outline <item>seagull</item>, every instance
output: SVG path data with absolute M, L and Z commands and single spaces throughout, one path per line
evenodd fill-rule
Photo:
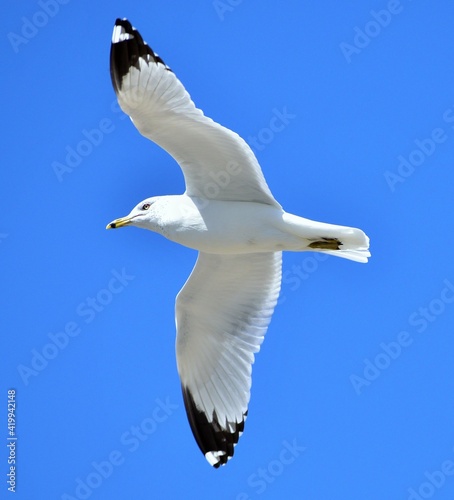
M 198 250 L 198 257 L 194 269 L 176 298 L 176 356 L 184 403 L 189 423 L 196 441 L 209 464 L 215 468 L 225 465 L 234 453 L 234 448 L 243 432 L 250 398 L 252 364 L 264 338 L 280 293 L 282 261 L 282 251 L 315 251 L 365 263 L 369 256 L 369 238 L 359 229 L 313 221 L 286 212 L 272 195 L 254 153 L 240 136 L 209 118 L 194 104 L 184 87 L 169 67 L 147 44 L 127 19 L 117 19 L 113 31 L 110 58 L 110 74 L 119 105 L 142 135 L 159 145 L 177 161 L 184 175 L 186 190 L 182 195 L 154 196 L 141 201 L 126 217 L 118 218 L 107 225 L 107 229 L 134 226 L 150 230 L 186 247 Z

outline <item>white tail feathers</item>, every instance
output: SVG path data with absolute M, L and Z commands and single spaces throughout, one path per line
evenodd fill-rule
M 343 258 L 362 263 L 367 263 L 368 259 L 371 255 L 370 251 L 366 249 L 358 248 L 360 249 L 349 249 L 349 250 L 341 248 L 340 250 L 329 251 L 318 250 L 327 254 L 332 255 Z
M 334 250 L 314 249 L 316 251 L 362 263 L 367 263 L 371 254 L 369 250 L 369 239 L 365 233 L 360 229 L 341 226 L 338 226 L 339 229 L 338 234 L 335 238 L 339 241 L 339 249 Z
M 294 235 L 304 239 L 306 243 L 304 250 L 315 251 L 359 262 L 366 263 L 371 255 L 369 251 L 369 239 L 365 233 L 360 229 L 344 226 L 323 223 L 299 217 L 292 214 L 285 213 L 283 219 L 287 231 Z M 286 248 L 289 250 L 303 250 L 302 248 Z

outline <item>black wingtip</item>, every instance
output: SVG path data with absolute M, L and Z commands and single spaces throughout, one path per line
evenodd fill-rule
M 167 70 L 171 70 L 164 62 L 147 44 L 139 33 L 126 18 L 121 19 L 117 17 L 113 30 L 110 57 L 110 72 L 113 86 L 116 92 L 121 89 L 121 83 L 123 78 L 130 70 L 133 66 L 140 70 L 139 58 L 142 58 L 146 63 L 153 62 L 163 64 Z
M 190 392 L 187 387 L 182 386 L 183 397 L 186 410 L 191 429 L 198 445 L 207 460 L 214 468 L 218 468 L 226 463 L 234 455 L 234 447 L 238 442 L 240 436 L 244 429 L 244 422 L 248 412 L 244 414 L 243 420 L 239 423 L 230 424 L 234 427 L 233 433 L 223 428 L 222 428 L 215 413 L 211 422 L 209 422 L 206 414 L 202 411 L 198 409 Z

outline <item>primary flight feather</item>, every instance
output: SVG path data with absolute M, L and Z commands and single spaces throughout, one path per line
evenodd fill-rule
M 139 203 L 128 216 L 115 220 L 108 225 L 108 229 L 131 225 L 155 231 L 171 240 L 200 251 L 195 267 L 176 299 L 176 347 L 177 363 L 188 420 L 198 445 L 210 464 L 217 468 L 233 456 L 234 448 L 243 432 L 250 396 L 252 364 L 266 333 L 280 291 L 282 251 L 318 251 L 365 263 L 369 256 L 369 238 L 359 229 L 316 222 L 285 212 L 270 191 L 254 153 L 241 137 L 207 117 L 195 106 L 186 90 L 163 60 L 146 43 L 127 19 L 117 19 L 113 32 L 110 59 L 111 78 L 121 109 L 128 114 L 140 133 L 162 147 L 180 164 L 187 188 L 184 194 L 149 198 Z

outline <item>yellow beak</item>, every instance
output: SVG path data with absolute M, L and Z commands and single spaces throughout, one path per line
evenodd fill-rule
M 110 223 L 106 226 L 106 229 L 113 229 L 118 228 L 129 225 L 130 224 L 133 217 L 126 216 L 121 218 L 116 219 Z

